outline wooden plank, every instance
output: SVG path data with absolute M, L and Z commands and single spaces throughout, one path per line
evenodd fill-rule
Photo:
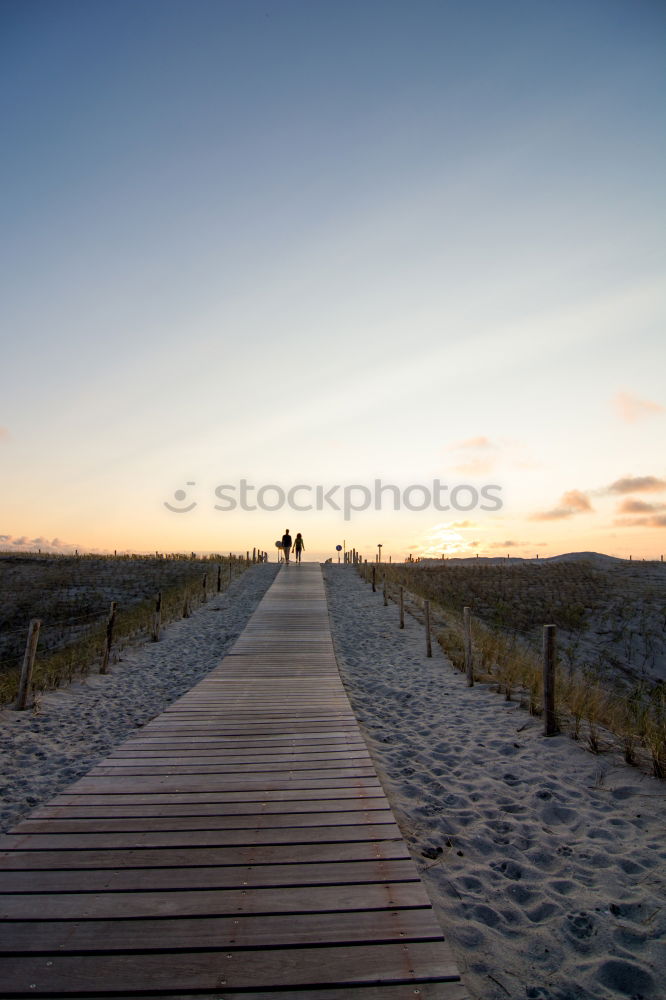
M 259 844 L 306 843 L 362 840 L 371 841 L 397 839 L 401 838 L 399 829 L 395 823 L 369 823 L 334 827 L 323 826 L 281 829 L 205 830 L 129 832 L 109 832 L 53 834 L 30 833 L 7 836 L 8 843 L 2 845 L 16 850 L 101 849 L 157 847 L 238 846 L 250 843 Z
M 309 774 L 307 778 L 283 777 L 272 777 L 259 775 L 240 777 L 213 775 L 140 776 L 117 778 L 112 777 L 82 778 L 70 787 L 71 792 L 81 794 L 99 794 L 158 793 L 167 791 L 171 793 L 193 792 L 212 793 L 219 792 L 236 793 L 251 792 L 255 799 L 266 793 L 288 790 L 344 789 L 353 786 L 361 795 L 365 790 L 382 789 L 378 779 L 369 777 L 352 778 L 343 776 L 337 777 L 327 773 L 318 781 L 316 775 Z M 4 841 L 0 836 L 0 850 L 4 849 Z
M 69 804 L 65 806 L 51 805 L 36 808 L 30 815 L 30 820 L 67 818 L 76 819 L 110 819 L 139 817 L 143 818 L 154 817 L 231 816 L 235 817 L 265 815 L 333 813 L 348 813 L 356 811 L 359 805 L 358 797 L 350 799 L 313 799 L 296 802 L 275 801 L 227 802 L 221 810 L 219 803 L 201 802 L 165 802 L 154 805 L 147 804 L 103 805 Z M 388 803 L 382 795 L 375 798 L 367 798 L 362 801 L 363 812 L 388 810 Z M 108 801 L 114 800 L 109 796 Z
M 344 985 L 348 987 L 382 983 L 418 983 L 421 979 L 460 982 L 457 968 L 450 959 L 442 958 L 442 949 L 438 942 L 410 942 L 403 944 L 349 945 L 295 949 L 283 948 L 253 952 L 249 962 L 244 951 L 189 953 L 172 953 L 167 962 L 162 954 L 94 955 L 8 958 L 4 964 L 4 991 L 33 996 L 39 993 L 47 995 L 65 991 L 68 996 L 93 991 L 103 993 L 106 984 L 113 984 L 112 990 L 159 991 L 241 989 L 270 989 Z
M 359 861 L 321 862 L 317 864 L 290 863 L 283 864 L 176 867 L 60 870 L 0 871 L 0 890 L 4 893 L 90 892 L 234 888 L 245 887 L 250 881 L 254 888 L 284 885 L 361 884 L 383 882 L 416 881 L 418 876 L 410 859 L 386 860 L 374 859 Z
M 350 910 L 379 910 L 397 907 L 429 907 L 429 901 L 420 881 L 407 882 L 319 886 L 314 892 L 312 887 L 291 886 L 272 888 L 253 888 L 249 883 L 247 889 L 188 890 L 169 892 L 151 892 L 53 893 L 5 894 L 0 900 L 0 920 L 54 919 L 66 920 L 136 918 L 178 915 L 182 916 L 215 915 L 250 913 L 313 913 Z
M 0 868 L 6 871 L 29 870 L 98 869 L 103 868 L 190 867 L 246 864 L 251 865 L 290 863 L 314 864 L 350 860 L 369 860 L 374 858 L 399 859 L 410 857 L 403 840 L 383 841 L 349 841 L 306 844 L 235 845 L 224 847 L 194 847 L 103 849 L 85 850 L 64 848 L 60 850 L 17 850 L 0 854 Z
M 229 816 L 225 815 L 152 817 L 86 819 L 68 818 L 39 819 L 31 818 L 20 823 L 14 829 L 14 834 L 68 834 L 126 832 L 140 832 L 220 830 L 268 830 L 287 828 L 294 830 L 307 827 L 360 826 L 367 823 L 384 825 L 389 823 L 395 830 L 392 810 L 366 812 L 359 810 L 337 813 L 279 813 Z
M 239 789 L 227 792 L 222 791 L 190 792 L 177 793 L 173 792 L 146 794 L 140 793 L 100 794 L 62 793 L 51 800 L 50 806 L 125 804 L 146 804 L 151 805 L 189 803 L 221 804 L 242 803 L 258 803 L 262 806 L 267 806 L 271 803 L 286 803 L 294 801 L 300 803 L 349 799 L 363 801 L 381 799 L 387 801 L 379 782 L 369 788 L 365 782 L 362 786 L 328 786 L 324 783 L 317 783 L 317 787 L 310 789 L 297 789 L 291 788 L 268 790 L 261 792 Z
M 17 955 L 62 953 L 63 943 L 69 952 L 77 951 L 103 953 L 118 951 L 167 951 L 199 949 L 258 947 L 281 947 L 303 945 L 401 941 L 405 939 L 442 940 L 442 932 L 428 908 L 357 912 L 331 912 L 318 915 L 317 921 L 294 920 L 293 914 L 277 914 L 238 917 L 176 918 L 136 920 L 124 919 L 111 921 L 89 920 L 78 922 L 46 921 L 4 922 L 0 949 L 1 953 Z
M 172 756 L 165 756 L 166 750 L 154 750 L 144 751 L 135 749 L 116 752 L 105 759 L 106 766 L 135 766 L 148 763 L 168 766 L 191 759 L 205 764 L 238 762 L 245 764 L 273 761 L 278 763 L 299 761 L 346 760 L 371 760 L 368 750 L 358 747 L 323 748 L 316 750 L 301 750 L 298 746 L 291 749 L 270 748 L 263 751 L 251 750 L 239 750 L 235 748 L 203 749 L 180 749 L 171 751 Z
M 470 1000 L 470 995 L 462 983 L 446 981 L 432 982 L 419 981 L 418 988 L 409 983 L 399 985 L 383 983 L 380 987 L 364 984 L 354 987 L 352 991 L 347 987 L 331 988 L 302 988 L 292 996 L 298 1000 Z M 212 996 L 222 1000 L 285 1000 L 285 991 L 244 990 L 241 992 L 225 989 L 222 995 L 217 991 L 208 994 L 179 992 L 177 1000 L 201 1000 L 202 995 Z M 128 1000 L 127 993 L 121 994 L 104 992 L 104 1000 Z M 164 1000 L 166 994 L 142 993 L 141 1000 Z M 78 1000 L 99 1000 L 100 994 L 90 995 L 84 993 L 76 995 Z

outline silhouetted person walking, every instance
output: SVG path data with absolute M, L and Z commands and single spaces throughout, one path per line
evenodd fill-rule
M 294 549 L 296 562 L 299 563 L 301 562 L 301 552 L 305 548 L 303 539 L 301 533 L 299 532 L 296 537 L 294 544 Z
M 285 562 L 288 566 L 292 543 L 292 539 L 289 533 L 289 529 L 287 528 L 284 535 L 282 537 L 282 543 Z

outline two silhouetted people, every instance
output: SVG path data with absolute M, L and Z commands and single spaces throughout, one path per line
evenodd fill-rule
M 291 549 L 293 544 L 296 562 L 301 563 L 301 553 L 305 548 L 303 539 L 300 531 L 297 535 L 294 543 L 287 527 L 281 540 L 285 563 L 289 565 Z

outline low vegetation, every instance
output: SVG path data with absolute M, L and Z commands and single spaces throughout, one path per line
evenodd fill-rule
M 383 565 L 375 567 L 376 581 L 386 578 L 390 597 L 398 599 L 398 586 L 403 585 L 417 614 L 424 600 L 430 600 L 434 633 L 455 668 L 465 670 L 462 607 L 472 608 L 473 675 L 477 681 L 494 683 L 507 700 L 516 699 L 537 716 L 543 709 L 542 625 L 555 624 L 558 628 L 558 663 L 556 671 L 556 710 L 559 727 L 596 753 L 619 747 L 627 763 L 648 765 L 656 777 L 666 778 L 666 686 L 659 677 L 666 625 L 666 597 L 654 574 L 663 574 L 663 565 L 637 582 L 635 573 L 607 571 L 584 562 L 570 561 L 538 566 L 532 564 L 455 566 Z M 638 621 L 653 634 L 625 642 L 623 656 L 616 647 L 628 623 Z M 370 581 L 373 566 L 360 567 L 363 576 Z M 608 632 L 615 639 L 612 653 L 608 652 Z M 647 671 L 645 649 L 652 652 Z
M 187 615 L 220 587 L 222 591 L 247 565 L 245 558 L 225 556 L 121 556 L 115 557 L 85 556 L 17 555 L 0 554 L 0 704 L 10 704 L 16 697 L 29 623 L 33 619 L 40 619 L 41 625 L 32 682 L 36 690 L 52 689 L 100 665 L 104 653 L 111 602 L 116 602 L 113 636 L 115 650 L 132 640 L 151 637 L 158 594 L 161 598 L 160 616 L 162 625 Z

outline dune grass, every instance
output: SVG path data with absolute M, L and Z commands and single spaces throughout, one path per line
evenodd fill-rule
M 116 602 L 112 652 L 114 656 L 130 642 L 151 638 L 157 594 L 161 592 L 161 621 L 163 625 L 188 615 L 209 596 L 217 591 L 218 571 L 222 590 L 247 567 L 246 559 L 238 557 L 126 557 L 0 556 L 0 705 L 11 705 L 17 696 L 22 658 L 30 619 L 39 618 L 42 624 L 32 678 L 32 692 L 53 689 L 100 667 L 104 654 L 111 600 Z
M 463 606 L 470 606 L 473 611 L 471 624 L 474 680 L 494 684 L 507 700 L 517 700 L 535 716 L 543 713 L 543 663 L 540 647 L 542 624 L 555 624 L 569 632 L 584 629 L 586 617 L 603 601 L 601 582 L 592 567 L 564 563 L 552 565 L 554 572 L 549 578 L 542 568 L 526 574 L 523 567 L 516 567 L 514 578 L 500 572 L 496 566 L 446 568 L 435 572 L 397 564 L 376 566 L 376 580 L 386 579 L 389 596 L 396 601 L 400 584 L 405 589 L 410 609 L 419 616 L 424 600 L 430 600 L 433 631 L 441 647 L 456 669 L 465 671 Z M 610 664 L 581 657 L 578 662 L 570 644 L 565 656 L 560 653 L 556 670 L 556 713 L 559 728 L 595 753 L 618 748 L 628 764 L 648 766 L 657 778 L 666 778 L 666 685 L 645 680 L 631 683 Z M 371 580 L 372 566 L 367 564 L 357 567 L 365 580 Z M 479 605 L 486 620 L 476 610 Z

